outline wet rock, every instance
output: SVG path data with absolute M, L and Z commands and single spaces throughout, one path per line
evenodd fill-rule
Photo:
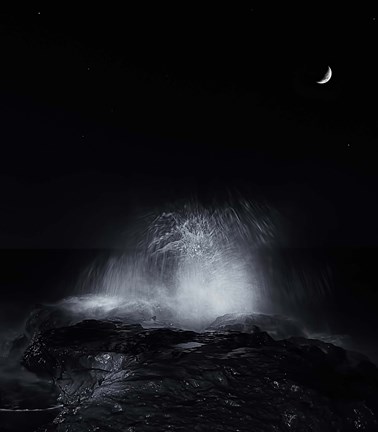
M 59 308 L 54 305 L 41 305 L 37 304 L 30 314 L 25 324 L 25 337 L 32 338 L 36 333 L 45 331 L 52 328 L 55 328 L 69 325 L 74 323 L 74 318 L 73 314 L 69 311 Z
M 231 314 L 226 314 L 215 319 L 216 320 L 207 327 L 207 330 L 232 330 L 244 332 L 253 333 L 257 330 L 262 329 L 276 339 L 282 339 L 290 337 L 302 337 L 306 335 L 299 325 L 292 319 L 282 316 L 276 315 L 256 314 L 233 313 Z
M 266 332 L 260 331 L 252 320 L 250 332 L 221 329 L 201 333 L 166 328 L 146 329 L 138 324 L 129 324 L 119 321 L 86 320 L 75 325 L 47 330 L 37 335 L 25 352 L 22 362 L 29 370 L 52 377 L 60 391 L 59 401 L 64 405 L 63 411 L 45 429 L 53 432 L 126 431 L 210 431 L 343 431 L 378 430 L 378 372 L 376 367 L 365 358 L 351 355 L 343 349 L 297 338 L 286 340 L 275 340 Z

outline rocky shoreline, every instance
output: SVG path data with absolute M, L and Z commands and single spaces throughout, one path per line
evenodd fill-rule
M 73 325 L 47 329 L 34 335 L 22 357 L 22 363 L 30 371 L 53 380 L 59 390 L 58 402 L 64 407 L 54 420 L 39 430 L 48 432 L 133 431 L 209 431 L 343 431 L 378 430 L 378 368 L 364 356 L 324 342 L 305 338 L 299 335 L 279 340 L 274 339 L 257 325 L 258 317 L 251 316 L 248 326 L 241 327 L 235 322 L 228 324 L 221 320 L 209 330 L 200 333 L 172 328 L 144 328 L 141 324 L 112 320 L 84 320 Z

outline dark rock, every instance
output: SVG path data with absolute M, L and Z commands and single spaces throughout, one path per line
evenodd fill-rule
M 65 326 L 72 324 L 73 316 L 71 312 L 54 306 L 46 305 L 36 305 L 36 307 L 31 313 L 26 322 L 25 327 L 25 335 L 30 338 L 35 334 L 40 331 L 42 332 L 49 329 L 54 328 Z
M 305 336 L 304 332 L 296 322 L 292 319 L 277 315 L 255 314 L 245 314 L 241 313 L 237 314 L 233 313 L 234 314 L 226 314 L 215 319 L 216 320 L 207 327 L 207 330 L 233 330 L 250 333 L 253 333 L 257 330 L 262 329 L 276 339 L 284 339 L 290 337 L 300 337 Z
M 169 329 L 144 329 L 141 325 L 112 321 L 87 320 L 72 326 L 47 330 L 34 337 L 23 358 L 24 365 L 34 372 L 51 375 L 60 390 L 60 400 L 64 405 L 64 409 L 46 430 L 58 432 L 123 431 L 273 431 L 343 431 L 378 430 L 378 369 L 364 357 L 357 357 L 340 348 L 300 338 L 285 340 L 275 340 L 267 333 L 261 331 L 251 322 L 252 333 L 237 331 L 214 331 L 202 333 Z

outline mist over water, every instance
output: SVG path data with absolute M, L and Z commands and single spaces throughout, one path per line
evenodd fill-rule
M 203 205 L 195 201 L 176 206 L 170 205 L 159 211 L 146 213 L 139 218 L 137 223 L 129 227 L 130 237 L 123 251 L 117 250 L 99 255 L 81 274 L 74 288 L 71 283 L 59 302 L 43 302 L 42 313 L 37 320 L 49 320 L 58 326 L 64 326 L 88 319 L 118 319 L 142 323 L 149 322 L 148 326 L 166 327 L 171 326 L 199 331 L 205 330 L 214 320 L 227 314 L 235 314 L 236 319 L 243 314 L 266 314 L 272 316 L 279 315 L 294 319 L 306 336 L 332 342 L 345 348 L 353 347 L 342 327 L 333 327 L 332 315 L 338 302 L 333 297 L 332 269 L 324 258 L 317 262 L 311 251 L 296 251 L 280 248 L 278 244 L 277 213 L 269 206 L 242 200 L 225 205 Z M 0 356 L 6 357 L 14 337 L 14 332 L 10 327 L 0 340 Z M 33 320 L 36 312 L 32 311 L 28 320 Z M 363 345 L 359 350 L 366 350 Z
M 137 322 L 153 321 L 156 325 L 180 327 L 200 331 L 206 329 L 216 318 L 226 314 L 257 313 L 283 315 L 297 320 L 303 328 L 313 327 L 313 331 L 333 333 L 328 325 L 326 309 L 331 291 L 331 273 L 329 268 L 315 265 L 312 259 L 306 260 L 278 247 L 279 229 L 279 214 L 268 205 L 242 199 L 225 202 L 207 206 L 195 200 L 185 202 L 181 205 L 167 205 L 156 211 L 149 211 L 136 218 L 136 222 L 128 227 L 128 234 L 124 249 L 103 253 L 99 251 L 96 258 L 78 275 L 68 280 L 62 296 L 56 303 L 46 298 L 40 300 L 45 311 L 41 316 L 50 316 L 48 311 L 60 310 L 69 321 L 59 321 L 60 326 L 86 319 L 98 319 L 117 318 Z M 14 335 L 9 327 L 1 339 L 0 351 L 5 353 Z M 320 321 L 318 311 L 323 311 Z
M 62 310 L 76 322 L 88 318 L 101 319 L 110 318 L 131 319 L 138 323 L 155 317 L 155 322 L 201 331 L 218 317 L 230 313 L 246 313 L 281 314 L 297 320 L 305 327 L 312 324 L 317 332 L 332 332 L 326 318 L 333 314 L 331 308 L 327 309 L 332 293 L 331 269 L 323 264 L 319 265 L 310 257 L 279 247 L 280 227 L 280 215 L 269 205 L 240 199 L 206 206 L 195 200 L 175 205 L 169 204 L 155 211 L 148 211 L 135 218 L 136 222 L 125 228 L 128 235 L 123 250 L 97 251 L 88 261 L 79 278 L 78 273 L 82 266 L 77 264 L 77 274 L 66 272 L 62 274 L 64 289 L 60 299 L 42 298 L 38 300 L 44 308 Z M 0 351 L 6 351 L 7 343 L 15 337 L 4 334 Z M 320 321 L 318 311 L 323 313 Z
M 156 214 L 150 214 L 145 217 L 145 221 L 138 234 L 134 234 L 135 244 L 128 248 L 131 252 L 108 258 L 105 262 L 95 264 L 88 269 L 80 283 L 80 293 L 85 294 L 93 294 L 107 302 L 148 309 L 159 319 L 169 319 L 193 328 L 198 328 L 227 313 L 252 312 L 260 311 L 267 302 L 264 290 L 265 284 L 261 279 L 261 272 L 257 267 L 255 255 L 259 248 L 273 245 L 275 240 L 275 227 L 268 207 L 241 200 L 236 205 L 219 207 L 206 207 L 194 202 Z

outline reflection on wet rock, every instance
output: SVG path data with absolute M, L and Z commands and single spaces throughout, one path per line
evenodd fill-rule
M 36 335 L 24 354 L 23 363 L 29 370 L 53 377 L 60 392 L 59 400 L 65 408 L 45 430 L 58 432 L 119 431 L 206 431 L 211 430 L 238 431 L 343 431 L 378 430 L 378 369 L 365 358 L 323 342 L 309 340 L 299 336 L 278 340 L 260 329 L 253 322 L 253 331 L 248 332 L 232 329 L 215 329 L 201 333 L 169 328 L 144 328 L 140 325 L 108 320 L 86 320 L 71 326 L 49 329 Z

